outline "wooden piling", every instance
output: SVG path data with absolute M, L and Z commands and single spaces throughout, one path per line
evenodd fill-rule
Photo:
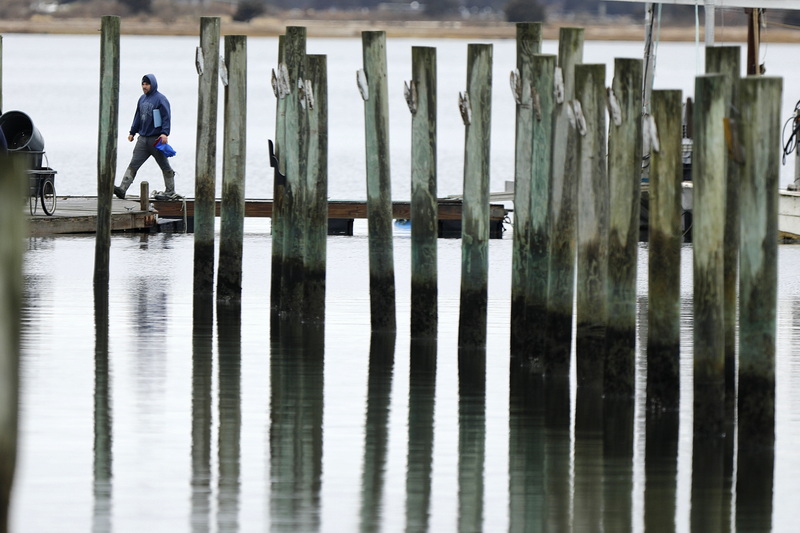
M 278 66 L 273 72 L 273 88 L 276 99 L 276 123 L 275 142 L 270 144 L 270 165 L 274 167 L 273 178 L 273 213 L 271 220 L 272 245 L 271 250 L 271 276 L 270 307 L 272 314 L 276 315 L 283 308 L 280 304 L 283 259 L 285 255 L 284 244 L 286 229 L 285 197 L 286 161 L 285 154 L 286 116 L 286 100 L 288 84 L 284 83 L 284 76 L 287 72 L 285 60 L 285 36 L 281 35 L 278 39 Z
M 98 206 L 94 270 L 94 286 L 107 287 L 109 278 L 111 227 L 111 204 L 116 171 L 117 155 L 120 60 L 120 18 L 116 16 L 104 16 L 101 20 L 100 93 L 99 102 L 99 124 L 97 156 L 98 166 L 97 182 Z
M 604 367 L 604 395 L 618 395 L 633 399 L 635 387 L 636 305 L 639 231 L 640 219 L 642 150 L 642 100 L 643 66 L 642 60 L 616 58 L 615 63 L 615 75 L 608 96 L 610 121 L 608 137 L 608 177 L 610 196 L 608 255 L 608 304 L 607 357 Z
M 140 184 L 140 195 L 139 206 L 140 210 L 145 211 L 150 211 L 150 198 L 149 181 L 142 181 Z
M 308 220 L 306 210 L 306 178 L 308 139 L 308 116 L 301 104 L 306 76 L 306 27 L 288 27 L 285 39 L 285 60 L 288 76 L 288 93 L 286 97 L 285 142 L 283 149 L 285 161 L 284 217 L 283 257 L 281 275 L 281 293 L 280 302 L 282 310 L 290 315 L 299 316 L 304 308 L 305 244 L 308 234 Z
M 524 280 L 525 305 L 524 310 L 527 332 L 527 346 L 524 353 L 525 358 L 537 372 L 541 372 L 543 359 L 548 339 L 547 324 L 547 311 L 550 227 L 549 205 L 552 156 L 554 98 L 554 83 L 556 56 L 535 54 L 532 65 L 531 104 L 533 113 L 531 178 L 528 204 L 529 208 L 529 223 L 528 258 Z
M 3 37 L 4 36 L 0 35 L 0 113 L 2 113 L 3 105 L 3 70 L 2 66 L 3 60 L 2 62 L 3 56 Z
M 733 145 L 728 145 L 726 152 L 726 186 L 724 250 L 724 293 L 725 355 L 725 384 L 726 402 L 731 410 L 735 404 L 736 386 L 736 317 L 740 228 L 739 227 L 739 214 L 740 182 L 739 171 L 741 163 L 736 161 L 732 154 Z M 706 66 L 706 73 L 724 74 L 727 79 L 724 90 L 726 129 L 731 133 L 740 119 L 738 108 L 738 82 L 741 70 L 741 51 L 739 46 L 717 46 L 706 48 L 705 56 Z
M 582 28 L 561 28 L 559 40 L 558 75 L 563 83 L 554 100 L 553 157 L 550 197 L 551 238 L 550 245 L 550 264 L 548 270 L 548 301 L 547 320 L 549 336 L 543 368 L 546 375 L 568 376 L 571 354 L 575 273 L 577 178 L 577 133 L 572 106 L 574 95 L 574 66 L 582 62 L 584 33 Z
M 517 23 L 516 28 L 516 69 L 512 74 L 515 85 L 511 87 L 516 104 L 514 191 L 514 213 L 512 255 L 511 311 L 510 318 L 510 349 L 512 357 L 522 356 L 528 346 L 525 313 L 525 279 L 529 248 L 528 244 L 530 227 L 530 191 L 532 175 L 532 150 L 533 120 L 534 112 L 531 103 L 531 91 L 533 55 L 540 52 L 542 36 L 542 23 Z
M 393 229 L 391 189 L 386 43 L 386 34 L 382 31 L 364 31 L 362 35 L 363 59 L 364 67 L 359 76 L 359 84 L 365 104 L 367 199 L 369 244 L 370 294 L 371 323 L 373 330 L 396 330 L 394 265 L 393 256 Z
M 435 338 L 438 328 L 438 283 L 437 260 L 438 216 L 437 189 L 437 74 L 436 49 L 431 47 L 412 47 L 412 80 L 408 90 L 409 107 L 412 114 L 411 224 L 411 309 L 410 328 L 412 338 Z
M 194 278 L 193 289 L 195 294 L 202 292 L 212 293 L 214 277 L 214 251 L 216 204 L 216 173 L 218 86 L 220 45 L 220 17 L 201 17 L 200 26 L 200 45 L 197 49 L 196 63 L 198 74 L 198 92 L 195 175 L 194 250 Z
M 741 155 L 736 153 L 739 149 L 733 145 L 739 142 L 734 132 L 737 121 L 741 119 L 738 107 L 738 81 L 740 77 L 740 60 L 741 52 L 739 46 L 727 46 L 723 47 L 706 47 L 706 73 L 725 74 L 724 94 L 726 153 L 726 163 L 725 174 L 726 188 L 723 260 L 724 312 L 724 330 L 725 420 L 729 425 L 725 431 L 725 452 L 724 475 L 727 491 L 731 491 L 734 476 L 735 450 L 736 360 L 737 294 L 740 231 L 739 226 L 739 200 Z
M 304 255 L 306 272 L 303 317 L 309 320 L 325 320 L 326 272 L 326 254 L 328 211 L 328 115 L 327 88 L 327 61 L 325 55 L 308 55 L 307 60 L 305 99 L 305 108 L 308 119 L 308 160 L 306 178 L 308 225 L 308 230 Z
M 772 446 L 774 440 L 775 352 L 777 290 L 777 194 L 780 164 L 778 152 L 769 148 L 779 145 L 780 116 L 780 104 L 782 96 L 782 80 L 778 78 L 753 77 L 742 80 L 740 84 L 743 120 L 738 130 L 745 152 L 742 170 L 741 195 L 749 200 L 741 204 L 740 321 L 739 342 L 740 346 L 738 412 L 740 449 L 744 446 Z
M 775 432 L 775 375 L 778 263 L 777 232 L 780 153 L 773 148 L 780 144 L 779 133 L 781 125 L 782 78 L 753 76 L 742 80 L 739 85 L 742 118 L 738 133 L 743 145 L 744 158 L 741 176 L 741 196 L 749 200 L 741 204 L 740 292 L 738 416 L 738 443 L 739 455 L 737 483 L 737 531 L 769 530 L 762 527 L 771 523 Z
M 694 123 L 695 133 L 693 159 L 694 199 L 693 219 L 694 263 L 694 433 L 722 434 L 725 398 L 724 359 L 725 354 L 724 331 L 724 294 L 723 259 L 726 193 L 725 174 L 725 142 L 723 126 L 725 114 L 725 76 L 716 74 L 697 77 L 695 90 Z
M 20 200 L 26 196 L 28 182 L 22 158 L 13 158 L 5 154 L 0 154 L 0 248 L 0 532 L 9 532 L 9 509 L 17 456 L 19 393 L 19 373 L 21 314 L 23 299 L 23 278 L 22 271 L 27 232 L 27 218 L 20 215 Z
M 236 300 L 241 299 L 243 231 L 245 200 L 246 119 L 247 75 L 246 69 L 247 49 L 246 35 L 227 35 L 225 39 L 225 63 L 228 74 L 228 83 L 224 92 L 224 128 L 222 194 L 220 213 L 220 254 L 217 283 L 217 300 Z
M 577 369 L 578 386 L 602 387 L 606 355 L 606 331 L 608 319 L 607 290 L 609 199 L 606 157 L 605 65 L 575 65 L 575 111 L 579 136 L 578 145 L 578 185 L 576 315 L 577 325 L 576 337 Z
M 492 80 L 492 64 L 493 46 L 488 44 L 469 44 L 467 63 L 467 88 L 459 103 L 466 130 L 462 219 L 462 255 L 459 322 L 459 347 L 485 347 L 487 323 L 489 212 L 490 139 Z
M 648 302 L 647 372 L 646 403 L 649 411 L 677 410 L 679 406 L 680 308 L 680 283 L 682 191 L 681 137 L 682 133 L 681 109 L 682 105 L 682 91 L 653 91 L 651 111 L 656 128 L 657 149 L 651 149 L 651 163 L 649 189 Z

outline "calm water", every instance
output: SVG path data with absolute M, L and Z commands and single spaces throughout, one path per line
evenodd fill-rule
M 639 337 L 639 386 L 629 451 L 620 455 L 626 435 L 605 439 L 582 424 L 574 388 L 552 391 L 535 380 L 509 381 L 510 236 L 490 243 L 488 344 L 484 355 L 457 353 L 460 240 L 440 240 L 439 337 L 435 347 L 414 345 L 408 340 L 410 235 L 398 228 L 395 243 L 398 333 L 395 339 L 371 337 L 365 226 L 357 224 L 357 236 L 328 239 L 327 317 L 324 329 L 277 330 L 269 323 L 269 225 L 253 219 L 246 224 L 242 307 L 193 318 L 191 234 L 113 236 L 108 309 L 96 305 L 92 290 L 94 237 L 30 238 L 26 262 L 20 453 L 12 511 L 13 531 L 383 531 L 523 530 L 642 531 L 645 527 L 645 440 L 642 386 L 646 370 Z M 28 111 L 44 136 L 60 194 L 95 193 L 98 42 L 97 37 L 55 37 L 4 35 L 4 107 Z M 800 456 L 793 451 L 800 432 L 800 280 L 796 275 L 800 247 L 780 247 L 775 468 L 772 522 L 774 531 L 793 531 L 800 483 Z M 154 71 L 178 118 L 170 143 L 178 150 L 179 187 L 190 191 L 195 123 L 196 84 L 193 63 L 196 38 L 123 38 L 120 167 L 125 167 L 132 146 L 123 140 L 142 73 Z M 460 193 L 464 129 L 455 109 L 455 96 L 465 83 L 466 42 L 390 40 L 394 190 L 396 198 L 408 198 L 409 116 L 401 95 L 402 80 L 410 77 L 410 45 L 431 43 L 440 51 L 440 195 Z M 362 104 L 352 79 L 361 62 L 359 40 L 309 40 L 309 53 L 327 53 L 331 73 L 331 198 L 364 198 Z M 692 514 L 691 247 L 683 255 L 682 402 L 676 448 L 665 457 L 677 470 L 656 482 L 665 523 L 687 532 Z M 268 85 L 278 43 L 273 39 L 250 39 L 248 197 L 270 197 L 265 145 L 274 128 L 274 98 Z M 495 42 L 495 101 L 491 189 L 500 190 L 513 169 L 513 105 L 506 80 L 514 64 L 514 43 Z M 691 89 L 696 68 L 694 44 L 662 45 L 657 86 Z M 611 63 L 615 56 L 639 57 L 638 43 L 587 43 L 586 60 Z M 790 65 L 791 48 L 769 45 L 767 64 Z M 738 511 L 729 492 L 711 499 L 729 516 Z M 640 321 L 646 318 L 646 282 L 640 282 Z M 154 164 L 139 175 L 159 185 Z M 640 249 L 640 273 L 646 272 L 646 248 Z M 784 111 L 794 109 L 794 96 L 787 96 Z M 697 499 L 693 509 L 713 508 Z

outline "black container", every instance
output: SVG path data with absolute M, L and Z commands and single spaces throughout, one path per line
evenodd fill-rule
M 33 169 L 41 167 L 44 150 L 44 141 L 42 136 L 28 115 L 20 111 L 10 111 L 0 115 L 0 127 L 6 139 L 9 151 L 23 153 L 28 157 L 29 163 L 29 167 Z

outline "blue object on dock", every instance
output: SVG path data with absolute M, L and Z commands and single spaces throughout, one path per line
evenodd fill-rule
M 176 151 L 167 143 L 162 143 L 160 137 L 154 146 L 158 149 L 163 152 L 166 157 L 171 157 L 176 155 Z

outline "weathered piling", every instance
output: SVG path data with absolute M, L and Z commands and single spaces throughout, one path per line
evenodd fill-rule
M 282 311 L 292 315 L 300 315 L 304 307 L 305 245 L 308 234 L 308 220 L 306 212 L 306 179 L 308 140 L 308 116 L 301 103 L 304 93 L 304 81 L 306 77 L 306 27 L 287 27 L 284 50 L 288 91 L 286 96 L 285 111 L 285 142 L 282 148 L 285 161 L 284 220 L 282 228 L 284 232 L 282 245 L 283 255 L 281 274 L 281 290 L 280 303 Z
M 723 263 L 726 190 L 725 177 L 725 142 L 723 124 L 725 113 L 725 76 L 716 74 L 697 77 L 695 91 L 694 124 L 695 132 L 693 160 L 694 196 L 694 365 L 694 432 L 721 436 L 725 405 L 724 370 L 724 290 Z
M 9 529 L 9 508 L 16 464 L 17 450 L 19 396 L 19 373 L 21 313 L 23 296 L 23 283 L 22 270 L 27 230 L 27 218 L 20 215 L 20 199 L 24 198 L 28 184 L 21 158 L 13 158 L 5 154 L 0 154 L 0 247 L 0 532 L 7 533 Z
M 228 82 L 224 92 L 224 135 L 222 179 L 222 197 L 220 211 L 220 254 L 217 284 L 217 300 L 238 300 L 241 296 L 243 233 L 245 198 L 246 119 L 247 72 L 246 71 L 247 45 L 246 35 L 227 35 L 225 39 L 225 61 L 228 77 Z
M 393 230 L 390 163 L 386 34 L 382 31 L 364 31 L 362 35 L 364 69 L 358 72 L 357 80 L 365 106 L 367 198 L 369 243 L 371 323 L 373 330 L 396 330 L 394 261 L 393 256 Z
M 640 59 L 619 59 L 615 60 L 615 75 L 608 93 L 608 104 L 610 120 L 608 138 L 608 179 L 610 195 L 609 202 L 608 267 L 608 309 L 607 358 L 604 365 L 604 391 L 606 395 L 618 395 L 633 399 L 635 392 L 636 296 L 641 193 L 642 131 L 642 99 L 643 65 Z
M 437 338 L 412 338 L 410 342 L 408 416 L 408 445 L 406 473 L 406 530 L 411 531 L 429 531 L 429 527 L 432 486 L 436 393 L 437 349 Z
M 438 329 L 438 293 L 437 252 L 438 223 L 437 184 L 437 102 L 436 98 L 437 80 L 436 49 L 431 47 L 412 47 L 412 80 L 408 86 L 406 98 L 412 115 L 411 196 L 411 305 L 410 328 L 412 338 L 435 337 Z
M 738 105 L 737 90 L 740 73 L 740 48 L 736 46 L 706 47 L 706 72 L 721 74 L 726 77 L 724 94 L 726 159 L 725 177 L 726 187 L 723 260 L 723 283 L 724 343 L 725 409 L 725 421 L 735 425 L 736 385 L 736 349 L 737 293 L 739 253 L 739 193 L 740 183 L 739 173 L 742 157 L 737 146 L 739 141 L 735 132 L 736 123 L 740 119 Z M 726 490 L 731 490 L 734 475 L 735 449 L 735 431 L 732 425 L 725 429 L 725 476 Z
M 389 424 L 396 338 L 395 332 L 377 332 L 372 334 L 370 343 L 367 398 L 364 438 L 364 449 L 361 490 L 360 531 L 379 531 L 382 523 L 382 504 L 384 493 L 386 463 L 388 454 Z
M 568 376 L 572 341 L 573 307 L 575 274 L 577 179 L 577 132 L 572 105 L 575 88 L 574 67 L 583 61 L 583 28 L 561 28 L 559 38 L 559 54 L 556 75 L 556 91 L 554 105 L 553 158 L 550 197 L 550 217 L 551 221 L 550 262 L 548 270 L 548 292 L 547 329 L 550 335 L 545 354 L 543 369 L 546 375 Z
M 524 313 L 527 332 L 527 346 L 523 356 L 540 373 L 548 338 L 547 329 L 547 309 L 550 227 L 549 207 L 552 153 L 554 97 L 554 81 L 556 56 L 535 54 L 532 65 L 531 104 L 533 115 L 532 140 L 532 175 L 530 184 L 528 258 L 524 280 L 524 290 L 525 300 Z
M 2 88 L 3 84 L 3 70 L 2 66 L 3 50 L 3 38 L 0 34 L 0 112 L 2 112 L 3 106 L 3 92 Z
M 680 305 L 681 213 L 682 180 L 681 145 L 682 126 L 681 121 L 682 91 L 653 91 L 652 96 L 651 114 L 656 130 L 649 133 L 656 142 L 651 142 L 651 162 L 649 188 L 648 303 L 647 371 L 646 402 L 649 412 L 678 410 L 679 405 Z
M 514 193 L 514 217 L 512 251 L 512 270 L 510 332 L 510 349 L 512 357 L 521 356 L 528 346 L 525 313 L 525 278 L 528 259 L 530 189 L 532 176 L 532 150 L 533 120 L 534 112 L 531 103 L 531 89 L 533 57 L 540 51 L 542 36 L 542 23 L 517 23 L 516 28 L 516 69 L 512 74 L 512 91 L 516 104 L 515 142 Z
M 726 402 L 730 410 L 734 408 L 736 390 L 736 316 L 740 232 L 739 225 L 740 180 L 739 171 L 741 163 L 741 157 L 731 135 L 734 131 L 739 120 L 738 85 L 741 69 L 741 50 L 739 46 L 717 46 L 705 48 L 706 73 L 716 73 L 725 75 L 727 79 L 725 94 L 726 140 L 727 148 L 725 220 L 724 237 L 724 300 L 725 348 L 725 384 Z
M 150 202 L 149 181 L 142 181 L 140 184 L 140 192 L 139 209 L 143 211 L 148 211 L 150 208 Z
M 286 130 L 286 99 L 289 89 L 289 84 L 287 78 L 288 72 L 285 61 L 285 36 L 281 35 L 278 39 L 278 65 L 272 74 L 272 81 L 273 91 L 276 98 L 276 122 L 275 143 L 269 142 L 270 154 L 270 165 L 274 168 L 273 177 L 273 213 L 271 219 L 272 244 L 271 249 L 271 277 L 270 306 L 272 314 L 276 317 L 278 312 L 283 308 L 280 304 L 283 259 L 285 255 L 284 247 L 286 218 L 285 203 L 286 159 L 284 150 Z
M 194 278 L 193 289 L 195 294 L 202 292 L 213 293 L 214 269 L 214 249 L 216 206 L 216 171 L 218 91 L 220 32 L 220 17 L 201 17 L 200 32 L 200 44 L 196 52 L 196 64 L 198 76 L 198 92 L 195 175 L 194 246 Z
M 323 320 L 325 315 L 326 273 L 326 253 L 328 214 L 328 113 L 327 90 L 327 60 L 325 55 L 307 55 L 305 87 L 303 100 L 308 119 L 308 143 L 306 177 L 308 232 L 306 236 L 305 263 L 305 282 L 303 315 L 306 320 Z
M 577 326 L 576 334 L 577 372 L 578 386 L 602 387 L 606 354 L 606 333 L 608 317 L 607 289 L 609 200 L 606 156 L 605 65 L 575 65 L 575 111 L 579 136 L 578 149 L 578 186 L 576 314 Z
M 741 204 L 740 296 L 738 412 L 737 531 L 767 531 L 771 528 L 775 430 L 775 375 L 778 262 L 777 251 L 778 187 L 780 172 L 780 154 L 774 147 L 779 146 L 780 108 L 782 97 L 782 78 L 748 77 L 739 83 L 742 118 L 738 133 L 743 145 L 744 158 L 741 175 L 741 196 L 749 200 Z
M 111 228 L 111 206 L 117 159 L 118 118 L 120 63 L 120 18 L 116 16 L 103 16 L 101 22 L 100 85 L 99 108 L 99 124 L 97 156 L 98 165 L 97 184 L 98 203 L 94 271 L 94 285 L 104 287 L 108 285 L 109 275 Z
M 649 174 L 648 299 L 648 319 L 646 400 L 645 479 L 644 510 L 645 528 L 649 531 L 674 531 L 677 485 L 675 481 L 678 468 L 680 370 L 680 285 L 682 165 L 681 152 L 682 123 L 681 119 L 682 91 L 653 91 L 650 109 L 655 129 L 649 131 L 651 162 Z
M 691 522 L 693 531 L 720 531 L 729 523 L 730 507 L 729 477 L 731 462 L 726 456 L 729 451 L 724 432 L 732 426 L 726 420 L 726 414 L 733 414 L 726 409 L 725 388 L 724 261 L 726 186 L 726 151 L 724 129 L 727 77 L 720 74 L 697 76 L 695 85 L 693 158 L 692 169 L 694 187 L 693 210 L 693 296 L 694 316 L 693 320 L 694 392 L 693 400 L 692 503 Z
M 488 271 L 490 142 L 493 45 L 479 44 L 469 44 L 467 66 L 467 91 L 459 96 L 459 106 L 466 129 L 462 218 L 462 254 L 459 321 L 459 347 L 485 347 L 487 323 Z

